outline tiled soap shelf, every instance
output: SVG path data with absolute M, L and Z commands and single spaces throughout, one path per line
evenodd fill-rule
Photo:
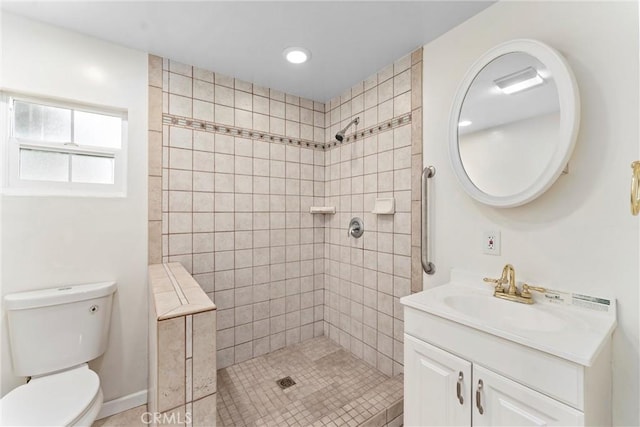
M 310 214 L 335 214 L 337 209 L 333 206 L 311 206 L 309 210 Z
M 375 201 L 374 207 L 372 211 L 373 214 L 384 215 L 391 215 L 395 213 L 395 198 L 391 197 L 392 198 L 376 198 Z

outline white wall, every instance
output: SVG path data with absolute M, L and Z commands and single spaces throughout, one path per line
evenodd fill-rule
M 615 425 L 639 425 L 639 288 L 639 219 L 629 214 L 630 163 L 639 158 L 638 105 L 638 2 L 499 2 L 424 47 L 424 160 L 438 169 L 434 183 L 433 255 L 437 270 L 436 276 L 425 277 L 425 288 L 447 282 L 451 266 L 497 276 L 506 262 L 514 264 L 520 278 L 554 288 L 576 290 L 598 295 L 611 295 L 618 299 L 618 328 L 614 334 L 613 379 L 613 420 Z M 457 86 L 472 63 L 487 50 L 497 44 L 515 38 L 533 38 L 549 44 L 564 54 L 576 75 L 582 99 L 582 121 L 575 151 L 570 162 L 570 174 L 562 176 L 546 194 L 525 206 L 509 209 L 494 209 L 475 202 L 462 191 L 453 174 L 447 151 L 449 113 Z M 483 230 L 502 231 L 502 256 L 482 255 L 480 243 Z
M 99 373 L 106 401 L 146 389 L 147 373 L 147 296 L 146 287 L 147 243 L 147 54 L 4 13 L 2 17 L 2 88 L 87 103 L 128 109 L 129 126 L 128 143 L 128 182 L 126 198 L 32 197 L 2 197 L 1 236 L 3 270 L 1 276 L 2 294 L 56 286 L 60 284 L 115 280 L 119 283 L 112 318 L 110 343 L 104 356 L 92 363 L 92 367 Z M 4 313 L 2 314 L 2 396 L 24 380 L 13 376 Z

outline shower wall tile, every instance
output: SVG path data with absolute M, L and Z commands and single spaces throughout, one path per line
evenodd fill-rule
M 216 395 L 214 394 L 203 398 L 192 403 L 192 426 L 215 426 L 217 421 L 216 420 L 217 414 Z
M 162 393 L 158 393 L 157 400 L 157 410 L 161 412 L 174 408 L 185 403 L 185 383 L 184 379 L 185 365 L 185 317 L 179 317 L 158 322 L 157 329 L 158 342 L 158 348 L 163 356 L 158 358 L 158 390 L 162 390 Z
M 421 290 L 422 272 L 420 265 L 420 176 L 422 169 L 422 132 L 420 119 L 422 94 L 422 54 L 420 49 L 388 66 L 327 104 L 325 142 L 330 146 L 324 154 L 325 206 L 336 206 L 336 215 L 325 218 L 325 260 L 324 333 L 355 355 L 389 375 L 402 373 L 402 310 L 398 299 L 414 291 Z M 396 212 L 393 216 L 371 214 L 376 197 L 396 197 Z M 344 230 L 352 216 L 364 219 L 365 233 L 360 239 L 349 238 Z M 348 130 L 344 143 L 336 142 L 333 136 L 356 117 L 360 117 L 360 123 Z M 398 118 L 410 116 L 410 121 L 398 123 Z
M 197 314 L 192 316 L 193 329 L 192 336 L 192 354 L 193 372 L 199 373 L 193 377 L 192 394 L 192 400 L 197 400 L 201 398 L 215 393 L 217 389 L 216 384 L 216 319 L 215 310 Z M 187 351 L 187 357 L 191 356 Z
M 148 262 L 152 264 L 161 262 L 162 256 L 162 164 L 163 157 L 162 136 L 162 108 L 163 104 L 162 83 L 162 58 L 149 54 L 149 109 L 148 156 L 149 183 L 148 188 L 148 216 L 149 222 L 148 229 L 149 237 Z
M 417 219 L 421 217 L 421 208 L 420 204 L 421 196 L 421 178 L 423 167 L 422 149 L 423 141 L 422 116 L 422 101 L 423 97 L 422 86 L 423 67 L 422 54 L 422 48 L 421 48 L 412 53 L 411 103 L 412 113 L 411 136 L 411 152 L 412 156 L 411 167 L 411 178 L 412 176 L 411 193 L 412 206 L 411 210 L 412 238 L 411 263 L 411 292 L 417 292 L 422 291 L 422 277 L 423 275 L 421 263 L 421 221 Z
M 150 261 L 180 261 L 217 305 L 217 368 L 221 368 L 318 335 L 326 335 L 387 374 L 402 373 L 402 311 L 398 298 L 421 289 L 420 242 L 420 177 L 422 169 L 422 49 L 404 57 L 326 103 L 315 102 L 183 64 L 150 56 L 150 130 L 150 176 L 161 178 L 150 181 Z M 243 129 L 243 135 L 162 122 L 162 111 L 184 119 Z M 396 197 L 396 214 L 388 217 L 370 214 L 376 197 Z M 360 240 L 345 237 L 346 223 L 355 215 L 365 221 L 365 234 Z M 351 142 L 338 145 L 332 136 L 359 115 L 359 125 L 350 129 Z M 289 138 L 328 144 L 326 151 L 286 143 Z M 336 215 L 309 215 L 311 205 L 336 206 Z M 275 136 L 275 140 L 255 138 L 259 133 Z M 369 132 L 353 140 L 354 130 Z
M 217 321 L 210 322 L 217 331 L 216 368 L 222 368 L 323 333 L 324 243 L 324 221 L 308 214 L 309 206 L 324 204 L 324 157 L 321 149 L 286 143 L 289 137 L 320 144 L 325 140 L 325 108 L 322 104 L 172 61 L 153 57 L 153 83 L 162 90 L 162 108 L 154 106 L 160 117 L 155 120 L 162 123 L 162 111 L 177 119 L 205 121 L 217 127 L 232 126 L 243 131 L 243 135 L 186 126 L 166 120 L 155 138 L 153 163 L 154 184 L 162 192 L 153 194 L 154 208 L 150 210 L 150 218 L 163 225 L 153 227 L 155 234 L 162 229 L 162 236 L 150 236 L 150 243 L 160 247 L 150 251 L 158 262 L 179 261 L 190 272 L 217 306 Z M 198 390 L 206 386 L 193 377 L 194 406 L 200 396 Z M 193 370 L 198 366 L 198 348 L 194 342 Z M 254 132 L 270 135 L 273 140 L 256 138 Z M 205 326 L 194 318 L 194 330 Z

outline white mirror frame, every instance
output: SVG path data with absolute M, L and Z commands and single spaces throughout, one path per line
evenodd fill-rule
M 568 63 L 556 50 L 539 41 L 527 39 L 515 39 L 501 44 L 491 49 L 474 62 L 458 87 L 450 115 L 449 134 L 449 152 L 454 172 L 463 188 L 471 197 L 480 202 L 491 206 L 504 208 L 520 206 L 533 200 L 548 190 L 562 173 L 570 159 L 577 137 L 580 119 L 580 100 L 577 83 Z M 478 73 L 492 61 L 503 55 L 515 52 L 523 52 L 535 57 L 547 67 L 553 76 L 557 87 L 561 114 L 558 145 L 547 165 L 537 181 L 519 193 L 507 196 L 496 196 L 485 193 L 474 185 L 464 169 L 460 155 L 458 140 L 458 125 L 460 112 L 467 92 Z

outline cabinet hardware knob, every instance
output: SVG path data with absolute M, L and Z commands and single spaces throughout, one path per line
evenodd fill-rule
M 480 378 L 477 388 L 476 393 L 476 405 L 478 410 L 481 415 L 484 413 L 484 410 L 481 403 L 481 391 L 483 388 L 483 382 Z
M 456 389 L 457 389 L 457 397 L 459 401 L 460 404 L 463 405 L 464 401 L 462 394 L 462 387 L 463 375 L 462 371 L 460 371 L 458 377 Z
M 637 216 L 640 212 L 640 161 L 634 161 L 631 165 L 633 171 L 632 175 L 631 192 L 631 211 L 632 215 Z

